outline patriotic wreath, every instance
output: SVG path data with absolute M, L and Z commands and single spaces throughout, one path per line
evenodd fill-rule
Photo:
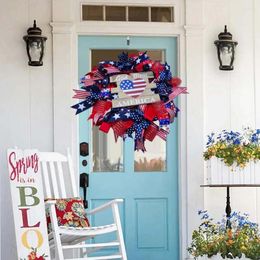
M 157 135 L 165 141 L 169 130 L 169 124 L 173 123 L 174 119 L 177 115 L 179 110 L 174 103 L 174 99 L 181 93 L 187 93 L 185 87 L 180 87 L 181 81 L 178 77 L 172 77 L 170 67 L 167 63 L 163 64 L 158 61 L 150 60 L 146 52 L 141 52 L 136 55 L 129 55 L 124 52 L 118 56 L 119 61 L 102 61 L 81 79 L 81 89 L 74 90 L 75 94 L 72 98 L 83 99 L 80 103 L 73 105 L 72 108 L 76 109 L 76 115 L 92 107 L 92 112 L 88 118 L 93 120 L 93 125 L 98 126 L 100 130 L 107 134 L 112 127 L 116 142 L 120 136 L 124 141 L 126 137 L 134 138 L 135 144 L 135 150 L 140 150 L 145 151 L 145 140 L 152 141 Z

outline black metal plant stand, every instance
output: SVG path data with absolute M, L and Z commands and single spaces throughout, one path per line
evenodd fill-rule
M 227 219 L 226 228 L 231 228 L 231 224 L 230 219 L 231 212 L 230 197 L 230 188 L 231 187 L 227 186 L 227 190 L 226 205 L 226 215 Z
M 230 193 L 230 188 L 233 187 L 260 187 L 260 184 L 253 184 L 243 185 L 229 184 L 225 184 L 217 185 L 211 184 L 213 185 L 201 185 L 201 187 L 205 187 L 216 188 L 225 187 L 227 192 L 226 195 L 226 205 L 225 209 L 227 220 L 226 226 L 227 228 L 231 228 L 231 224 L 230 220 L 231 212 Z

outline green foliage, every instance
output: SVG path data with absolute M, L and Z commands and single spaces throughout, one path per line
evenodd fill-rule
M 231 227 L 229 228 L 226 227 L 226 218 L 222 219 L 222 221 L 217 223 L 213 223 L 213 219 L 210 219 L 206 211 L 201 211 L 202 219 L 203 220 L 198 229 L 193 231 L 192 237 L 192 241 L 190 246 L 187 251 L 196 259 L 201 256 L 206 256 L 209 258 L 215 255 L 219 254 L 223 258 L 232 259 L 237 258 L 241 258 L 243 255 L 250 259 L 256 260 L 260 260 L 260 235 L 258 225 L 249 221 L 247 215 L 240 215 L 236 213 L 233 213 L 230 219 L 231 223 Z
M 207 160 L 214 156 L 218 158 L 223 159 L 224 163 L 228 166 L 238 166 L 242 168 L 246 166 L 247 163 L 251 160 L 255 161 L 260 160 L 260 148 L 259 146 L 254 144 L 240 145 L 228 144 L 221 142 L 217 142 L 217 143 L 207 149 L 204 153 L 204 159 Z

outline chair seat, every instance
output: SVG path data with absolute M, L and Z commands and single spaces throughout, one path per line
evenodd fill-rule
M 116 231 L 117 229 L 116 225 L 114 224 L 108 224 L 110 225 L 106 225 L 95 227 L 83 227 L 85 228 L 78 227 L 73 227 L 59 226 L 59 230 L 60 236 L 62 242 L 68 244 L 76 244 L 82 241 L 84 241 L 91 238 L 96 235 L 100 235 Z M 54 241 L 53 240 L 53 233 L 52 231 L 49 235 L 49 241 L 52 241 L 51 246 Z
M 110 225 L 106 225 L 94 227 L 75 227 L 59 226 L 59 233 L 61 234 L 65 234 L 79 236 L 89 236 L 100 235 L 111 232 L 113 232 L 118 229 L 117 228 L 115 224 L 108 224 Z
M 86 259 L 91 260 L 102 260 L 117 259 L 122 259 L 122 255 L 110 255 L 112 256 L 107 256 L 93 257 L 89 257 Z M 74 259 L 66 259 L 69 260 L 85 260 L 85 258 L 76 258 L 78 259 L 72 258 Z

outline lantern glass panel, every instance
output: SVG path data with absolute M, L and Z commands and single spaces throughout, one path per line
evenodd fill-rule
M 40 61 L 42 53 L 43 48 L 42 44 L 43 44 L 41 39 L 36 39 L 34 40 L 29 42 L 29 52 L 31 59 L 31 61 Z
M 222 66 L 230 66 L 232 63 L 234 55 L 233 50 L 233 45 L 228 43 L 224 43 L 226 44 L 223 44 L 219 46 L 220 48 L 220 57 L 222 64 Z

